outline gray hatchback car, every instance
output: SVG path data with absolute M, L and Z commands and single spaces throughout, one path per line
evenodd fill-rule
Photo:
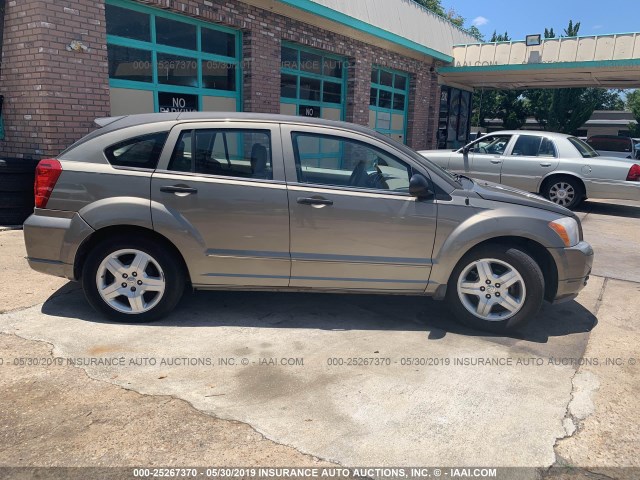
M 40 161 L 35 178 L 36 208 L 23 227 L 30 264 L 35 270 L 81 282 L 87 299 L 95 309 L 118 321 L 151 321 L 171 312 L 188 286 L 197 289 L 226 289 L 399 294 L 430 296 L 448 301 L 455 316 L 469 325 L 495 331 L 514 330 L 536 315 L 544 299 L 553 302 L 574 298 L 588 280 L 593 258 L 592 246 L 584 242 L 579 218 L 563 207 L 519 190 L 450 174 L 403 145 L 366 128 L 340 122 L 262 114 L 173 113 L 124 116 L 97 120 L 100 127 L 55 158 Z

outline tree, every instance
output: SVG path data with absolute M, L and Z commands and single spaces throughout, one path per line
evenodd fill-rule
M 468 33 L 477 39 L 478 41 L 483 42 L 485 41 L 485 38 L 476 25 L 473 25 L 467 29 L 467 33 Z
M 453 9 L 446 10 L 442 5 L 441 0 L 413 0 L 417 3 L 421 5 L 430 10 L 436 14 L 448 19 L 450 21 L 455 25 L 462 28 L 466 20 L 461 16 Z
M 631 135 L 635 137 L 640 136 L 640 89 L 634 91 L 627 94 L 626 103 L 626 108 L 632 112 L 637 122 L 636 124 L 629 124 L 629 128 L 631 132 Z
M 567 37 L 574 37 L 578 36 L 579 30 L 580 30 L 581 22 L 576 22 L 574 25 L 572 20 L 569 20 L 569 22 L 568 26 L 564 31 L 564 36 Z
M 502 42 L 511 41 L 511 39 L 506 31 L 505 32 L 504 34 L 498 34 L 494 29 L 490 42 Z
M 556 38 L 556 35 L 553 28 L 548 29 L 546 28 L 545 27 L 544 36 L 545 39 Z

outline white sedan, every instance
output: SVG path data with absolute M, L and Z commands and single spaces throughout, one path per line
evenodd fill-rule
M 564 207 L 573 208 L 586 198 L 640 200 L 640 166 L 637 161 L 618 158 L 602 157 L 586 143 L 575 137 L 558 133 L 527 131 L 499 131 L 484 136 L 457 150 L 442 150 L 420 151 L 422 155 L 445 169 L 474 178 L 502 184 L 538 194 Z

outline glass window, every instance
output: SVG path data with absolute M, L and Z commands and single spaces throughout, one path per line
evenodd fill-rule
M 190 24 L 169 19 L 162 17 L 156 16 L 156 42 L 160 44 L 175 47 L 192 50 L 197 50 L 197 29 L 195 25 Z
M 281 52 L 281 56 L 282 68 L 293 69 L 298 70 L 298 51 L 294 49 L 287 47 L 282 47 Z
M 337 83 L 329 82 L 325 81 L 323 85 L 323 102 L 336 103 L 341 103 L 341 97 L 342 88 L 341 84 Z
M 405 108 L 405 95 L 397 93 L 395 93 L 393 99 L 393 109 L 398 110 L 404 110 Z
M 158 82 L 163 84 L 194 87 L 198 87 L 198 63 L 195 58 L 185 57 L 176 55 L 161 53 L 157 53 L 157 62 Z
M 235 177 L 259 179 L 273 179 L 270 132 L 259 130 L 202 129 L 191 131 L 184 131 L 180 136 L 169 165 L 169 170 Z
M 130 10 L 108 4 L 106 4 L 105 9 L 107 34 L 117 36 L 129 38 L 148 42 L 151 41 L 150 15 L 140 12 Z
M 113 79 L 128 80 L 144 82 L 153 82 L 152 57 L 151 52 L 133 48 L 109 44 L 108 53 L 109 77 Z
M 511 135 L 488 135 L 473 144 L 472 150 L 474 153 L 489 154 L 499 155 L 503 154 L 511 138 Z
M 227 63 L 208 60 L 202 60 L 202 74 L 203 88 L 231 91 L 236 90 L 235 80 L 236 78 L 236 65 Z
M 533 157 L 537 156 L 540 149 L 542 137 L 536 136 L 524 135 L 520 135 L 517 140 L 512 151 L 511 155 L 516 156 L 522 156 Z
M 323 72 L 325 76 L 330 76 L 336 78 L 342 78 L 343 75 L 342 70 L 342 61 L 337 59 L 327 58 L 325 57 L 323 61 L 324 62 L 323 66 Z
M 579 152 L 584 158 L 591 158 L 599 156 L 599 155 L 590 145 L 575 137 L 569 137 L 568 140 Z
M 372 106 L 376 106 L 377 104 L 377 98 L 378 90 L 375 88 L 371 88 L 370 91 L 370 105 Z
M 389 72 L 382 70 L 380 72 L 380 84 L 386 86 L 392 87 L 393 85 L 393 74 Z
M 236 38 L 233 34 L 207 28 L 201 28 L 201 47 L 203 52 L 224 56 L 235 57 L 236 53 Z
M 168 134 L 167 132 L 162 132 L 153 134 L 137 137 L 120 142 L 106 149 L 104 153 L 111 165 L 118 166 L 155 169 L 157 164 Z
M 340 137 L 301 133 L 293 133 L 292 136 L 299 182 L 303 183 L 382 190 L 409 194 L 409 182 L 412 171 L 410 166 L 385 152 L 365 143 Z
M 300 70 L 312 73 L 318 74 L 322 74 L 322 58 L 320 55 L 306 51 L 302 50 L 300 52 Z
M 281 97 L 290 98 L 297 98 L 297 77 L 293 75 L 281 74 Z
M 379 83 L 379 70 L 375 68 L 373 70 L 372 68 L 371 78 L 371 82 L 376 84 Z
M 379 90 L 379 101 L 378 106 L 382 108 L 391 108 L 392 100 L 392 93 L 388 91 L 383 90 Z
M 401 75 L 396 74 L 395 77 L 394 84 L 394 88 L 401 90 L 405 90 L 406 88 L 406 77 Z
M 320 85 L 321 81 L 316 79 L 300 77 L 300 99 L 316 101 L 320 101 Z
M 557 155 L 554 144 L 549 138 L 543 137 L 538 155 L 538 156 L 547 157 L 556 157 Z
M 595 136 L 589 138 L 586 142 L 594 149 L 596 150 L 631 153 L 634 142 L 629 137 L 609 136 Z

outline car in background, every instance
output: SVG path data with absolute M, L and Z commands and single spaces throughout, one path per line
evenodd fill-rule
M 639 153 L 635 140 L 629 137 L 609 135 L 595 135 L 588 138 L 586 142 L 602 156 L 611 157 L 616 157 L 630 159 L 637 159 Z
M 40 161 L 35 181 L 36 209 L 23 225 L 28 261 L 35 270 L 80 281 L 90 305 L 115 320 L 135 322 L 154 320 L 173 310 L 187 285 L 195 289 L 298 291 L 423 295 L 447 300 L 457 318 L 470 325 L 494 331 L 517 329 L 537 314 L 544 299 L 552 302 L 574 298 L 587 282 L 593 259 L 593 249 L 583 239 L 580 221 L 572 212 L 532 195 L 453 176 L 405 146 L 367 128 L 341 122 L 276 115 L 202 112 L 126 116 L 102 121 L 102 126 L 55 158 Z
M 473 178 L 498 183 L 541 195 L 554 203 L 570 209 L 577 207 L 582 200 L 588 197 L 610 199 L 640 200 L 640 165 L 629 159 L 602 157 L 588 144 L 575 137 L 558 133 L 513 130 L 490 133 L 456 151 L 435 150 L 418 152 L 434 163 L 457 174 L 463 174 Z

